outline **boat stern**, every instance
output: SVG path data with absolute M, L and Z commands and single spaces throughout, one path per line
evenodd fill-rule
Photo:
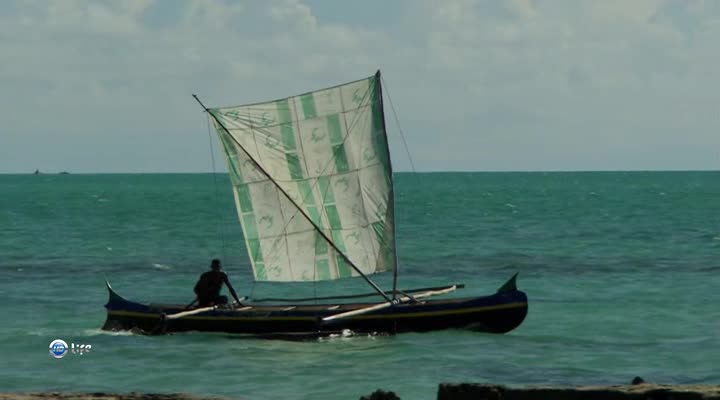
M 528 309 L 528 299 L 527 294 L 517 288 L 517 279 L 518 273 L 515 273 L 512 277 L 499 287 L 495 294 L 480 298 L 470 300 L 469 303 L 475 306 L 480 306 L 483 312 L 478 314 L 476 319 L 464 328 L 476 331 L 502 334 L 510 332 L 522 324 L 527 315 Z
M 516 280 L 517 280 L 518 273 L 515 273 L 512 277 L 501 286 L 497 291 L 497 293 L 504 293 L 508 292 L 517 291 L 517 284 Z
M 528 312 L 528 299 L 527 294 L 517 288 L 517 279 L 518 273 L 515 273 L 512 277 L 501 286 L 492 297 L 503 307 L 508 307 L 502 311 L 502 317 L 497 319 L 493 332 L 498 333 L 506 333 L 513 330 L 522 324 L 526 317 Z
M 115 292 L 107 279 L 105 279 L 106 288 L 108 292 L 108 302 L 103 306 L 107 309 L 114 308 L 121 303 L 126 302 L 126 300 L 120 296 Z
M 156 323 L 149 321 L 159 319 L 159 314 L 150 309 L 149 307 L 142 304 L 129 301 L 125 299 L 115 292 L 109 282 L 105 280 L 106 287 L 108 292 L 108 301 L 104 306 L 107 311 L 107 315 L 106 320 L 101 329 L 108 331 L 121 331 L 132 330 L 138 328 L 146 328 L 148 321 L 152 324 Z

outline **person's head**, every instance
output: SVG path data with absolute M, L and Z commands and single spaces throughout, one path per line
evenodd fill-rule
M 213 259 L 211 263 L 211 269 L 215 271 L 219 271 L 221 268 L 221 263 L 219 259 Z

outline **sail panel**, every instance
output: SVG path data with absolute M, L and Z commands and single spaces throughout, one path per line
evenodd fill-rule
M 350 277 L 359 275 L 333 247 L 337 249 L 366 275 L 395 269 L 393 190 L 386 135 L 383 119 L 379 74 L 367 79 L 280 100 L 243 106 L 211 109 L 213 122 L 222 143 L 231 176 L 238 214 L 256 280 L 279 281 L 315 281 Z M 318 232 L 313 223 L 319 227 L 333 246 Z

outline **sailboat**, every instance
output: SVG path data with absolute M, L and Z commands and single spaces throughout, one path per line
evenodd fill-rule
M 454 328 L 504 334 L 518 327 L 526 317 L 528 306 L 527 295 L 516 287 L 516 273 L 493 294 L 487 296 L 434 298 L 464 288 L 462 284 L 404 290 L 398 288 L 398 263 L 395 242 L 394 182 L 385 122 L 380 70 L 370 77 L 277 100 L 231 107 L 207 108 L 197 96 L 193 95 L 210 119 L 219 138 L 229 172 L 238 217 L 255 282 L 312 282 L 362 278 L 373 289 L 371 293 L 297 299 L 271 299 L 270 303 L 243 298 L 242 303 L 190 309 L 183 305 L 146 304 L 125 300 L 106 282 L 109 297 L 104 330 L 134 330 L 165 333 L 187 331 L 201 331 L 259 335 L 321 336 L 345 332 L 387 334 L 430 331 Z M 392 289 L 382 289 L 371 277 L 379 273 L 393 273 Z

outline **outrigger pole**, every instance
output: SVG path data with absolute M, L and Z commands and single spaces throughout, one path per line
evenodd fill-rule
M 345 255 L 313 220 L 305 213 L 304 209 L 295 202 L 288 194 L 270 175 L 246 150 L 235 138 L 224 125 L 201 101 L 194 93 L 193 97 L 200 105 L 225 132 L 254 164 L 275 186 L 297 209 L 315 229 L 340 256 L 361 276 L 389 303 L 392 304 L 392 299 L 366 275 Z
M 392 306 L 395 303 L 380 303 L 375 305 L 364 308 L 336 314 L 322 318 L 323 322 L 346 318 L 382 309 Z M 455 291 L 458 288 L 454 285 L 442 290 L 424 292 L 414 296 L 405 295 L 398 298 L 398 303 L 403 303 L 411 301 L 415 301 L 422 298 L 445 294 Z

